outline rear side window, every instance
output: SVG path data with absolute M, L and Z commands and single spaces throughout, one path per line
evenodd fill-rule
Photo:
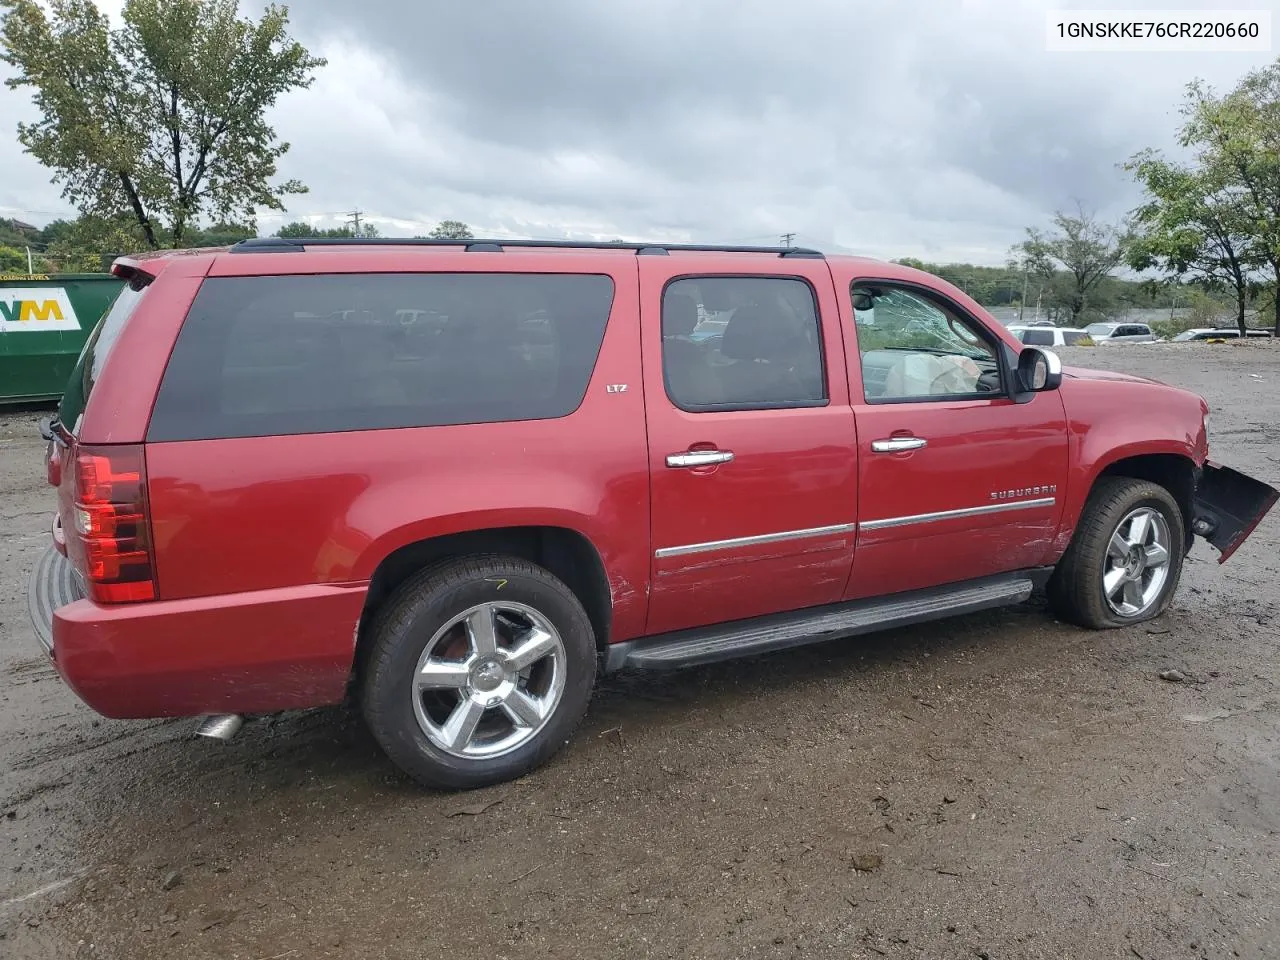
M 581 403 L 601 345 L 613 299 L 613 279 L 599 275 L 444 273 L 285 276 L 206 279 L 183 325 L 158 394 L 148 434 L 148 441 L 212 439 L 558 418 L 572 413 Z
M 1052 330 L 1046 329 L 1033 328 L 1023 332 L 1021 339 L 1023 343 L 1027 345 L 1046 346 L 1053 345 L 1054 341 L 1054 334 Z
M 790 278 L 706 276 L 681 278 L 670 283 L 663 294 L 662 311 L 663 369 L 667 395 L 676 406 L 689 411 L 734 410 L 823 405 L 827 400 L 821 334 L 813 289 L 803 279 Z
M 1064 345 L 1071 346 L 1079 344 L 1079 343 L 1090 336 L 1087 332 L 1070 331 L 1064 333 Z
M 84 409 L 109 356 L 122 331 L 144 296 L 149 279 L 139 277 L 121 288 L 116 298 L 97 324 L 82 349 L 58 409 L 58 418 L 71 432 L 76 432 L 76 424 Z

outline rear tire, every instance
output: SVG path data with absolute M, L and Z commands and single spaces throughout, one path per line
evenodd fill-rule
M 1185 517 L 1169 490 L 1151 482 L 1123 477 L 1108 477 L 1098 481 L 1085 506 L 1071 544 L 1060 561 L 1047 587 L 1052 610 L 1062 619 L 1091 629 L 1113 629 L 1151 620 L 1166 611 L 1179 583 L 1185 552 Z
M 432 788 L 470 789 L 515 779 L 542 765 L 564 746 L 585 713 L 594 684 L 597 660 L 594 633 L 582 604 L 565 584 L 541 567 L 519 558 L 485 555 L 443 562 L 423 570 L 399 588 L 375 620 L 361 685 L 361 704 L 370 731 L 391 760 L 415 781 Z

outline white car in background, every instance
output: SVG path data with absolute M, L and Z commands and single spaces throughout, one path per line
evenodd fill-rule
M 1085 329 L 1097 345 L 1116 343 L 1155 343 L 1157 339 L 1148 324 L 1124 322 L 1101 322 L 1088 325 Z
M 1238 328 L 1194 328 L 1180 333 L 1172 338 L 1172 342 L 1203 341 L 1213 341 L 1233 339 L 1238 339 L 1240 335 Z M 1247 337 L 1271 337 L 1273 331 L 1262 329 L 1247 329 Z
M 1019 341 L 1028 346 L 1061 346 L 1092 345 L 1092 341 L 1087 330 L 1080 328 L 1049 327 L 1040 325 L 1019 325 L 1015 324 L 1008 327 L 1009 331 L 1015 335 Z

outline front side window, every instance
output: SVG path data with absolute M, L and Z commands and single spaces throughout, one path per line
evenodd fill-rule
M 827 398 L 818 312 L 812 287 L 800 278 L 732 277 L 685 277 L 670 283 L 664 291 L 662 305 L 662 348 L 664 380 L 668 396 L 677 407 L 692 411 L 703 411 L 823 405 Z
M 1002 391 L 1000 369 L 995 346 L 955 309 L 912 289 L 885 284 L 856 282 L 852 288 L 857 340 L 861 357 L 865 398 L 869 403 L 927 398 L 984 397 Z M 1023 342 L 1033 342 L 1028 338 L 1039 331 L 1026 330 Z

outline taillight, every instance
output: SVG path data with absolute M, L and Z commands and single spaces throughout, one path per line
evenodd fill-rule
M 62 454 L 60 444 L 55 440 L 51 440 L 48 445 L 46 461 L 46 479 L 50 486 L 58 487 L 61 482 L 61 474 Z
M 73 533 L 83 544 L 85 560 L 85 577 L 90 598 L 103 603 L 133 602 L 155 599 L 157 595 L 146 498 L 146 476 L 142 445 L 101 447 L 79 447 L 76 458 L 76 492 Z

